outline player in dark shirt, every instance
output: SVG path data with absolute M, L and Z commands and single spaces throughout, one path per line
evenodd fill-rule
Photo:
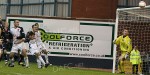
M 2 57 L 2 39 L 1 35 L 3 28 L 3 24 L 1 16 L 0 17 L 0 61 Z
M 2 31 L 1 36 L 3 39 L 2 46 L 4 59 L 5 61 L 5 65 L 6 65 L 8 61 L 7 56 L 7 51 L 10 51 L 12 43 L 12 40 L 13 38 L 10 32 L 9 26 L 7 22 L 5 22 L 4 25 L 4 27 Z

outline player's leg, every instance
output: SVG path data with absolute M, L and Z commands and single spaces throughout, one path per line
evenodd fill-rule
M 9 59 L 10 62 L 8 66 L 10 67 L 14 67 L 14 56 L 15 52 L 10 52 Z
M 124 63 L 126 52 L 122 52 L 120 57 L 119 58 L 119 68 L 121 72 L 119 73 L 125 73 L 124 68 Z
M 37 58 L 37 61 L 40 61 L 44 67 L 45 66 L 47 68 L 49 64 L 46 64 L 42 57 L 40 53 L 37 53 L 35 54 Z
M 45 60 L 46 60 L 46 64 L 49 64 L 48 53 L 46 46 L 45 47 L 44 43 L 41 43 L 40 49 L 41 49 L 44 54 Z
M 0 62 L 2 59 L 2 49 L 3 51 L 2 44 L 2 39 L 0 39 Z
M 19 59 L 18 64 L 24 66 L 25 66 L 23 62 L 24 62 L 24 57 L 21 53 L 19 56 Z
M 36 57 L 38 68 L 42 68 L 42 64 L 40 60 L 39 60 L 37 56 Z
M 46 64 L 49 64 L 48 53 L 48 51 L 47 50 L 43 50 L 44 55 L 46 62 Z
M 3 51 L 2 53 L 2 48 L 0 48 L 0 62 L 2 59 L 2 55 Z
M 26 68 L 29 68 L 29 62 L 27 52 L 26 46 L 25 46 L 24 42 L 21 43 L 17 46 L 20 48 L 18 48 L 21 52 L 22 56 L 23 55 Z
M 8 63 L 7 51 L 5 48 L 3 51 L 4 61 L 5 59 L 5 65 L 9 64 Z
M 11 67 L 14 67 L 14 57 L 15 53 L 18 53 L 18 44 L 13 44 L 13 45 L 10 52 L 9 59 L 9 65 L 7 66 Z
M 27 50 L 26 49 L 22 49 L 22 54 L 24 57 L 25 65 L 28 69 L 29 65 L 29 62 L 27 54 Z
M 20 49 L 18 52 L 19 61 L 18 59 L 18 65 L 20 65 L 25 66 L 24 62 L 23 64 L 24 60 L 24 56 L 22 55 Z
M 40 54 L 41 53 L 35 52 L 35 54 L 37 62 L 38 68 L 42 68 L 42 64 L 45 65 L 45 64 L 44 60 L 39 58 Z
M 3 44 L 3 56 L 5 61 L 5 65 L 9 64 L 8 63 L 7 51 L 9 47 L 8 44 L 4 43 Z

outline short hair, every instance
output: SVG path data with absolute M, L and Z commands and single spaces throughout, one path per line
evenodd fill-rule
M 13 21 L 15 22 L 14 23 L 17 21 L 20 21 L 17 19 Z
M 36 34 L 35 33 L 31 31 L 29 31 L 28 33 L 27 31 L 27 36 L 31 36 Z
M 36 23 L 32 25 L 32 29 L 34 26 L 38 26 L 40 24 Z
M 32 26 L 32 29 L 35 25 L 34 23 Z
M 35 23 L 35 26 L 39 26 L 39 24 L 37 23 Z

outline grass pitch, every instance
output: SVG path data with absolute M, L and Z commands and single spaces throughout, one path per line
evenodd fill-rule
M 74 68 L 59 66 L 49 66 L 48 68 L 40 69 L 37 68 L 37 64 L 35 63 L 30 63 L 30 68 L 25 68 L 21 66 L 16 63 L 15 66 L 16 67 L 11 67 L 5 66 L 3 61 L 1 61 L 0 64 L 0 75 L 121 75 L 119 74 L 113 74 L 109 72 L 105 72 L 96 70 L 86 70 L 78 68 Z

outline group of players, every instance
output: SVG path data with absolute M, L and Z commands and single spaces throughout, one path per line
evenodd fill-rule
M 38 67 L 39 68 L 47 67 L 46 68 L 50 65 L 48 58 L 48 52 L 44 44 L 41 39 L 41 35 L 39 29 L 39 25 L 40 24 L 36 23 L 33 25 L 32 26 L 32 31 L 27 32 L 26 36 L 23 28 L 19 26 L 19 20 L 14 20 L 14 27 L 10 28 L 9 27 L 8 23 L 6 22 L 2 23 L 2 21 L 0 18 L 0 40 L 1 38 L 0 43 L 0 58 L 1 60 L 4 55 L 5 65 L 9 64 L 7 65 L 10 67 L 14 67 L 14 56 L 17 54 L 19 56 L 20 60 L 19 61 L 19 65 L 22 61 L 23 62 L 25 63 L 21 65 L 23 65 L 27 68 L 29 68 L 29 62 L 27 53 L 28 51 L 26 48 L 25 43 L 28 43 L 29 45 L 29 51 L 33 54 L 37 57 L 36 58 Z M 41 55 L 41 52 L 44 53 L 45 61 L 43 59 Z M 6 56 L 9 54 L 7 54 L 9 49 L 11 50 L 9 56 L 10 57 Z

